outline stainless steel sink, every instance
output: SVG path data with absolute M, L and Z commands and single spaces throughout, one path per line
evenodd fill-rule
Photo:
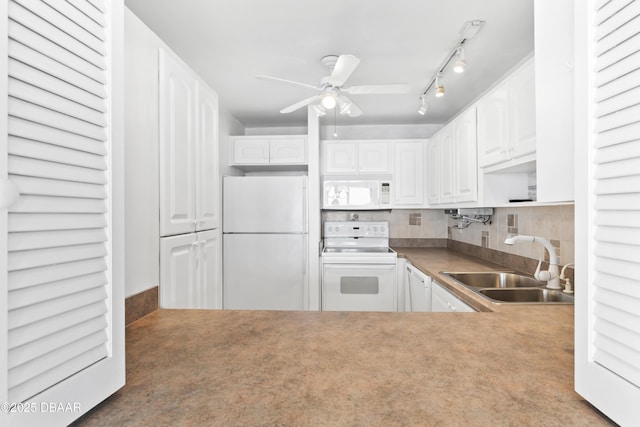
M 545 283 L 531 277 L 508 271 L 489 271 L 485 272 L 440 272 L 451 278 L 495 304 L 511 304 L 515 303 L 526 304 L 574 304 L 574 297 L 557 290 L 552 290 L 545 288 Z
M 543 287 L 545 284 L 533 278 L 512 272 L 442 272 L 446 275 L 469 287 L 480 288 L 509 288 L 532 287 Z
M 479 289 L 479 293 L 493 300 L 510 303 L 546 303 L 569 304 L 573 304 L 574 300 L 573 296 L 568 295 L 559 290 L 555 290 L 536 288 L 512 288 L 508 289 Z

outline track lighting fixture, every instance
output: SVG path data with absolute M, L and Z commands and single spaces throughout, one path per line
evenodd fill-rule
M 428 92 L 433 90 L 435 97 L 442 97 L 445 93 L 445 87 L 443 75 L 447 68 L 453 63 L 453 71 L 457 73 L 461 73 L 465 70 L 466 64 L 464 46 L 467 41 L 476 35 L 480 28 L 484 25 L 484 21 L 478 20 L 466 21 L 460 32 L 461 37 L 459 41 L 446 58 L 433 76 L 429 83 L 422 92 L 420 96 L 421 105 L 417 112 L 423 116 L 426 112 L 428 107 L 425 98 Z
M 441 97 L 445 95 L 444 81 L 441 73 L 439 73 L 436 78 L 435 89 L 435 96 L 437 97 Z
M 428 108 L 428 104 L 427 104 L 425 96 L 423 96 L 425 95 L 421 96 L 421 105 L 418 111 L 419 114 L 424 115 L 426 112 Z
M 463 73 L 465 69 L 466 65 L 466 63 L 464 55 L 464 49 L 461 45 L 457 47 L 456 52 L 456 61 L 453 68 L 453 71 L 457 73 Z

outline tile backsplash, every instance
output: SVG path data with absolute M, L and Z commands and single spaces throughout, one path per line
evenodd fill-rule
M 490 224 L 473 223 L 463 229 L 453 228 L 458 222 L 445 214 L 443 209 L 406 209 L 386 211 L 369 211 L 355 212 L 323 211 L 323 220 L 352 220 L 355 213 L 360 221 L 389 221 L 390 239 L 447 239 L 534 259 L 544 256 L 548 261 L 548 255 L 541 245 L 534 243 L 520 242 L 514 245 L 507 245 L 503 242 L 509 235 L 516 234 L 539 236 L 548 239 L 556 249 L 562 264 L 574 262 L 574 205 L 562 205 L 558 206 L 515 207 L 495 208 Z
M 548 255 L 542 245 L 536 243 L 520 242 L 514 245 L 504 245 L 504 240 L 511 235 L 516 234 L 538 236 L 548 239 L 555 248 L 562 264 L 574 262 L 574 205 L 562 205 L 560 206 L 521 207 L 495 208 L 491 224 L 486 225 L 475 223 L 464 229 L 453 228 L 458 222 L 448 217 L 448 237 L 453 240 L 538 260 L 544 253 L 544 258 L 548 261 Z

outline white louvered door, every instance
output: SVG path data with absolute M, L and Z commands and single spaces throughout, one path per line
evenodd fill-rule
M 0 359 L 2 376 L 0 402 L 7 402 L 0 413 L 0 425 L 67 425 L 124 385 L 124 323 L 122 149 L 122 1 L 86 0 L 15 0 L 3 3 L 2 19 L 7 23 L 2 53 L 2 93 L 0 155 L 0 182 L 6 179 L 18 188 L 21 197 L 6 210 L 0 207 L 1 331 Z
M 582 42 L 576 45 L 576 149 L 576 250 L 576 390 L 605 414 L 623 426 L 636 426 L 640 420 L 640 291 L 640 2 L 631 0 L 591 0 L 587 2 L 576 2 L 576 40 Z

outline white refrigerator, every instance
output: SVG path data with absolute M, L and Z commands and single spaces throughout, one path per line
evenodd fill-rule
M 303 310 L 308 308 L 307 297 L 308 282 L 307 207 L 307 176 L 229 176 L 223 178 L 223 309 L 281 310 Z

